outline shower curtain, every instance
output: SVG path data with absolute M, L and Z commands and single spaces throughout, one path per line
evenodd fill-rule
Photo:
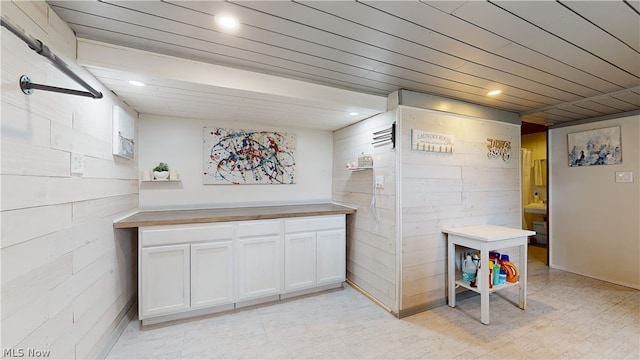
M 521 151 L 522 185 L 521 183 L 522 195 L 522 223 L 524 229 L 532 229 L 527 222 L 524 211 L 524 206 L 532 202 L 533 181 L 532 172 L 533 163 L 532 160 L 532 150 L 531 150 L 522 147 Z

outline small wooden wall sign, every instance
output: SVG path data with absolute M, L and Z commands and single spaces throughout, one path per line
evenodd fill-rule
M 501 158 L 505 162 L 509 160 L 511 156 L 511 142 L 506 140 L 502 140 L 494 139 L 487 138 L 487 145 L 488 151 L 487 156 L 489 159 L 494 158 Z
M 414 150 L 434 152 L 441 152 L 452 153 L 454 149 L 454 136 L 449 134 L 443 134 L 412 129 L 411 130 L 411 149 Z

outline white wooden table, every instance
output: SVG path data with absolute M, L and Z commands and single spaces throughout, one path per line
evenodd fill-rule
M 527 275 L 527 252 L 528 236 L 535 235 L 534 231 L 491 225 L 477 225 L 445 229 L 441 231 L 448 234 L 448 305 L 455 308 L 456 300 L 456 287 L 461 286 L 481 294 L 481 323 L 489 325 L 489 294 L 513 286 L 519 286 L 519 306 L 523 311 L 526 307 Z M 489 251 L 515 246 L 519 246 L 519 281 L 515 283 L 508 283 L 494 286 L 490 289 L 488 267 Z M 455 245 L 462 246 L 480 251 L 481 265 L 478 271 L 476 282 L 477 287 L 471 287 L 469 283 L 461 280 L 456 280 L 455 265 Z

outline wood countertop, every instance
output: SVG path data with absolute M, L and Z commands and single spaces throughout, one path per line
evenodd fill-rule
M 201 209 L 187 210 L 145 211 L 137 213 L 114 223 L 114 228 L 131 228 L 145 226 L 168 225 L 237 221 L 251 220 L 272 219 L 288 217 L 296 217 L 330 215 L 341 214 L 352 214 L 356 212 L 356 209 L 330 203 L 324 204 L 290 205 L 228 208 Z

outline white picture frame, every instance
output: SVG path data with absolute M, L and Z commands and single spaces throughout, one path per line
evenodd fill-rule
M 118 105 L 114 105 L 113 110 L 113 130 L 112 153 L 117 156 L 132 160 L 134 159 L 135 153 L 135 144 L 134 140 L 135 134 L 135 125 L 134 118 Z

